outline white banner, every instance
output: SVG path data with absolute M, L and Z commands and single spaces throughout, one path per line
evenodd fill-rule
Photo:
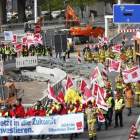
M 38 117 L 30 117 L 25 119 L 23 118 L 7 118 L 1 117 L 0 122 L 0 136 L 19 136 L 38 135 L 48 135 L 63 134 L 80 133 L 84 131 L 84 114 L 82 113 L 78 113 L 76 114 L 57 115 L 52 116 Z
M 122 70 L 122 72 L 123 78 L 125 83 L 136 82 L 139 80 L 140 80 L 140 70 L 139 66 L 135 66 L 137 67 L 134 67 L 130 69 L 126 70 Z
M 14 40 L 12 31 L 4 31 L 5 40 L 12 40 L 10 41 Z

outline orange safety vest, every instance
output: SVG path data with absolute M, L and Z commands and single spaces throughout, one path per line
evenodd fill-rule
M 129 98 L 132 98 L 132 91 L 130 90 L 126 91 L 125 92 L 125 96 Z

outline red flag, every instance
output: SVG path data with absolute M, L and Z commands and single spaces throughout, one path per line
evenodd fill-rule
M 38 38 L 34 38 L 33 41 L 35 44 L 41 43 L 41 42 Z
M 62 104 L 63 104 L 63 105 L 66 109 L 66 106 L 64 98 L 63 91 L 61 90 L 57 96 L 58 97 L 56 97 L 59 103 Z
M 98 107 L 99 112 L 98 117 L 98 121 L 100 122 L 104 122 L 105 120 L 105 119 L 100 109 Z
M 115 45 L 117 46 L 113 46 L 112 49 L 113 52 L 117 52 L 120 53 L 120 45 Z
M 100 92 L 103 98 L 105 99 L 106 97 L 106 92 L 104 92 L 104 91 L 99 85 L 95 84 L 94 83 L 93 92 L 93 97 L 97 98 L 98 90 L 100 90 Z
M 117 62 L 112 59 L 109 59 L 109 71 L 112 72 L 110 71 L 120 72 L 121 62 L 119 61 Z
M 31 39 L 27 39 L 26 42 L 28 44 L 34 44 L 34 41 Z
M 17 52 L 21 50 L 22 48 L 22 44 L 21 43 L 16 45 L 15 46 L 15 52 Z
M 98 77 L 99 75 L 101 78 L 101 75 L 97 66 L 93 73 L 91 77 L 91 83 L 95 81 Z
M 68 88 L 73 88 L 74 87 L 74 83 L 70 77 L 68 75 L 66 85 L 65 84 L 65 89 L 68 90 Z
M 89 101 L 95 98 L 93 97 L 91 92 L 89 88 L 87 87 L 85 90 L 81 103 L 84 104 Z
M 107 43 L 107 42 L 111 42 L 110 41 L 106 36 L 105 38 L 104 36 L 103 41 Z
M 58 100 L 57 100 L 52 88 L 50 84 L 48 84 L 48 97 L 49 99 L 53 99 L 55 102 L 59 104 Z
M 22 37 L 21 39 L 21 43 L 24 44 L 26 44 L 27 40 L 27 37 Z
M 85 90 L 87 86 L 90 87 L 88 83 L 82 78 L 81 80 L 81 84 L 80 88 L 81 92 L 85 92 Z
M 13 35 L 13 38 L 12 43 L 16 43 L 17 41 L 17 35 Z
M 133 35 L 131 39 L 132 40 L 138 40 L 136 38 L 137 32 L 137 30 Z
M 39 39 L 40 38 L 40 34 L 35 34 L 34 37 L 35 38 Z
M 103 92 L 102 94 L 100 90 L 98 87 L 97 100 L 96 98 L 96 103 L 98 106 L 99 107 L 107 111 L 108 111 L 108 107 L 104 98 L 103 99 L 103 94 L 102 96 Z

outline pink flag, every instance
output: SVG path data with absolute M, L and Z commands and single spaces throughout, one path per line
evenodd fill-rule
M 120 53 L 120 45 L 115 45 L 117 46 L 113 46 L 112 49 L 113 52 L 117 52 Z
M 15 52 L 17 52 L 21 50 L 22 48 L 22 44 L 21 43 L 16 45 L 15 46 Z
M 12 43 L 16 43 L 17 41 L 17 35 L 13 35 L 13 38 Z
M 109 71 L 112 72 L 110 71 L 120 72 L 121 63 L 122 62 L 118 61 L 117 62 L 112 59 L 109 59 Z
M 85 90 L 81 103 L 84 104 L 89 101 L 95 98 L 93 97 L 91 92 L 89 88 L 87 87 Z

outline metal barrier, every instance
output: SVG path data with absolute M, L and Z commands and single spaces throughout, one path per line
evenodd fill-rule
M 16 58 L 16 68 L 22 67 L 33 66 L 37 66 L 38 65 L 38 61 L 37 56 L 27 56 L 29 57 L 24 57 Z
M 138 133 L 140 133 L 140 114 L 139 116 L 136 123 L 136 128 Z
M 66 78 L 67 74 L 63 71 L 59 69 L 55 68 L 50 70 L 49 68 L 45 68 L 43 67 L 37 66 L 36 71 L 40 73 L 48 74 L 52 74 L 56 77 L 60 79 L 58 82 L 52 85 L 52 88 L 55 94 L 57 92 L 58 90 L 58 89 L 62 87 L 62 81 Z M 48 99 L 47 93 L 48 89 L 47 89 L 43 92 L 44 98 L 43 96 L 40 100 L 43 105 L 45 104 Z M 36 105 L 36 103 L 33 104 Z

